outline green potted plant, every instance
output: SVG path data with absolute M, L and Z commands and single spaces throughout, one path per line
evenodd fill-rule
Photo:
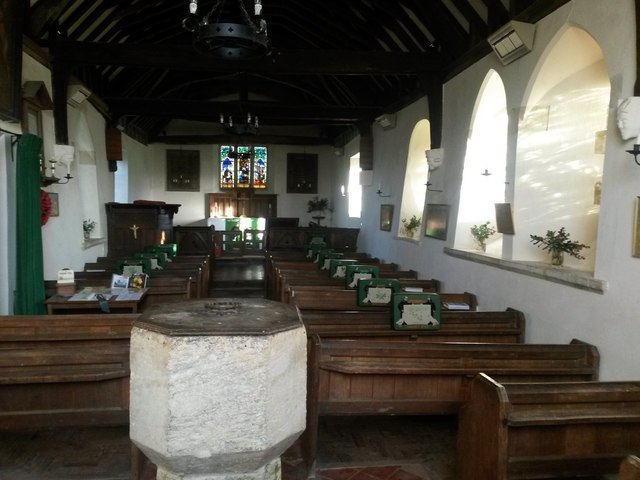
M 308 201 L 308 213 L 312 213 L 317 212 L 316 215 L 311 216 L 317 223 L 320 227 L 321 220 L 325 218 L 324 211 L 332 211 L 329 207 L 329 202 L 327 198 L 322 198 L 317 196 L 312 199 Z
M 83 221 L 83 229 L 84 239 L 86 240 L 90 239 L 91 235 L 91 232 L 95 229 L 96 223 L 97 222 L 90 220 L 92 219 L 88 219 Z
M 479 225 L 473 225 L 470 229 L 471 234 L 478 245 L 483 252 L 487 251 L 486 250 L 486 240 L 496 233 L 496 229 L 491 226 L 491 222 L 489 221 Z
M 421 219 L 419 219 L 416 215 L 412 215 L 412 216 L 408 221 L 407 218 L 403 218 L 401 221 L 403 225 L 403 230 L 405 235 L 409 237 L 413 238 L 416 230 L 420 227 L 421 223 Z
M 561 266 L 564 260 L 564 252 L 578 259 L 586 258 L 579 253 L 583 250 L 581 249 L 590 248 L 589 246 L 569 239 L 570 234 L 566 232 L 565 227 L 561 227 L 558 231 L 548 230 L 544 236 L 534 235 L 530 235 L 531 242 L 535 245 L 549 251 L 551 255 L 551 264 Z

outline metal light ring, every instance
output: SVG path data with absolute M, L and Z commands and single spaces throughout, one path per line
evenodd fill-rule
M 201 25 L 194 34 L 194 39 L 193 44 L 195 49 L 202 53 L 221 58 L 251 57 L 266 54 L 268 50 L 268 39 L 266 35 L 258 34 L 250 27 L 244 24 L 228 23 L 210 23 L 212 24 Z

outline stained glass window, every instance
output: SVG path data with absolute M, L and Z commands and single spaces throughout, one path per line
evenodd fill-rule
M 235 184 L 235 158 L 231 159 L 235 156 L 230 146 L 221 146 L 220 157 L 220 189 L 234 188 Z
M 267 148 L 262 146 L 258 147 L 254 147 L 254 163 L 253 168 L 254 188 L 266 188 L 267 186 L 266 182 L 267 178 Z
M 245 146 L 223 145 L 220 148 L 220 189 L 245 188 L 255 188 L 262 189 L 267 188 L 267 147 L 263 146 L 255 146 L 257 147 Z

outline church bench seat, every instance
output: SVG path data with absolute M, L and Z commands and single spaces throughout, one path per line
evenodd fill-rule
M 434 342 L 469 342 L 492 343 L 523 343 L 525 334 L 525 317 L 521 312 L 511 308 L 504 311 L 442 311 L 441 326 L 439 330 L 395 330 L 391 328 L 391 319 L 388 311 L 345 311 L 305 310 L 301 311 L 301 318 L 309 335 L 318 335 L 322 338 L 336 338 L 387 341 Z
M 14 316 L 0 316 L 0 429 L 40 428 L 70 426 L 127 425 L 129 408 L 129 355 L 130 333 L 137 314 L 73 314 L 68 315 Z
M 477 375 L 471 384 L 468 403 L 460 410 L 458 435 L 457 476 L 460 480 L 495 480 L 566 477 L 612 474 L 617 472 L 626 456 L 640 450 L 640 382 L 604 382 L 504 383 L 489 373 Z
M 304 258 L 300 260 L 284 260 L 279 257 L 268 255 L 265 264 L 265 273 L 267 289 L 267 297 L 271 299 L 278 299 L 279 288 L 278 284 L 281 278 L 281 271 L 287 270 L 291 272 L 308 272 L 321 273 L 318 264 L 308 259 Z M 368 254 L 351 252 L 347 255 L 345 255 L 344 259 L 356 259 L 360 263 L 385 265 L 384 269 L 397 269 L 397 264 L 382 264 L 379 259 L 371 257 Z M 328 272 L 324 271 L 324 276 L 328 276 Z
M 346 289 L 342 286 L 313 285 L 305 284 L 297 285 L 289 285 L 288 290 L 289 294 L 286 298 L 288 302 L 294 304 L 301 310 L 342 310 L 346 311 L 353 310 L 360 310 L 364 311 L 381 310 L 387 311 L 391 316 L 391 310 L 390 306 L 362 306 L 358 305 L 357 291 L 352 289 Z M 447 310 L 446 304 L 451 303 L 466 303 L 471 311 L 477 309 L 477 300 L 475 295 L 468 292 L 455 293 L 441 292 L 439 294 L 443 310 Z M 404 281 L 402 278 L 399 283 L 404 286 Z M 425 285 L 429 285 L 432 281 L 425 281 Z
M 504 381 L 525 381 L 548 382 L 596 380 L 598 373 L 599 359 L 596 347 L 576 340 L 569 344 L 547 345 L 540 344 L 432 343 L 379 342 L 359 339 L 326 338 L 313 334 L 308 341 L 307 428 L 297 444 L 307 465 L 314 464 L 317 449 L 318 421 L 319 416 L 364 415 L 428 415 L 457 414 L 468 398 L 471 380 L 480 372 L 487 372 Z M 470 316 L 476 312 L 465 312 Z
M 181 274 L 174 275 L 156 275 L 147 279 L 147 292 L 138 311 L 143 311 L 153 305 L 160 303 L 171 303 L 186 300 L 191 298 L 198 293 L 198 286 L 195 280 L 187 274 Z M 76 276 L 75 281 L 77 290 L 87 287 L 100 287 L 107 288 L 111 286 L 112 277 L 112 273 L 94 272 L 76 272 Z
M 628 455 L 621 463 L 618 474 L 618 480 L 640 480 L 640 458 L 636 455 Z
M 548 344 L 424 343 L 377 342 L 361 340 L 329 339 L 316 336 L 311 345 L 317 352 L 317 364 L 313 374 L 318 374 L 318 414 L 437 414 L 456 413 L 466 400 L 471 380 L 477 373 L 484 372 L 501 381 L 583 381 L 597 379 L 598 353 L 594 346 L 578 341 L 567 344 Z
M 292 268 L 278 268 L 276 273 L 275 288 L 273 295 L 273 299 L 286 303 L 288 289 L 290 285 L 316 285 L 345 286 L 345 278 L 334 278 L 330 276 L 328 271 L 324 271 L 317 269 L 308 269 L 300 270 Z M 379 276 L 382 278 L 392 278 L 417 280 L 417 272 L 410 270 L 398 270 L 397 264 L 370 263 L 379 268 Z

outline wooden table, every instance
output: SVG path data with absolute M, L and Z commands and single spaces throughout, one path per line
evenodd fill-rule
M 54 295 L 45 301 L 48 314 L 81 313 L 98 313 L 101 311 L 100 302 L 94 299 L 86 300 L 78 300 L 68 296 Z M 134 289 L 138 293 L 137 298 L 130 298 L 122 299 L 123 295 L 116 295 L 107 301 L 110 313 L 138 313 L 139 307 L 147 292 L 147 289 Z M 99 293 L 102 292 L 95 290 Z

